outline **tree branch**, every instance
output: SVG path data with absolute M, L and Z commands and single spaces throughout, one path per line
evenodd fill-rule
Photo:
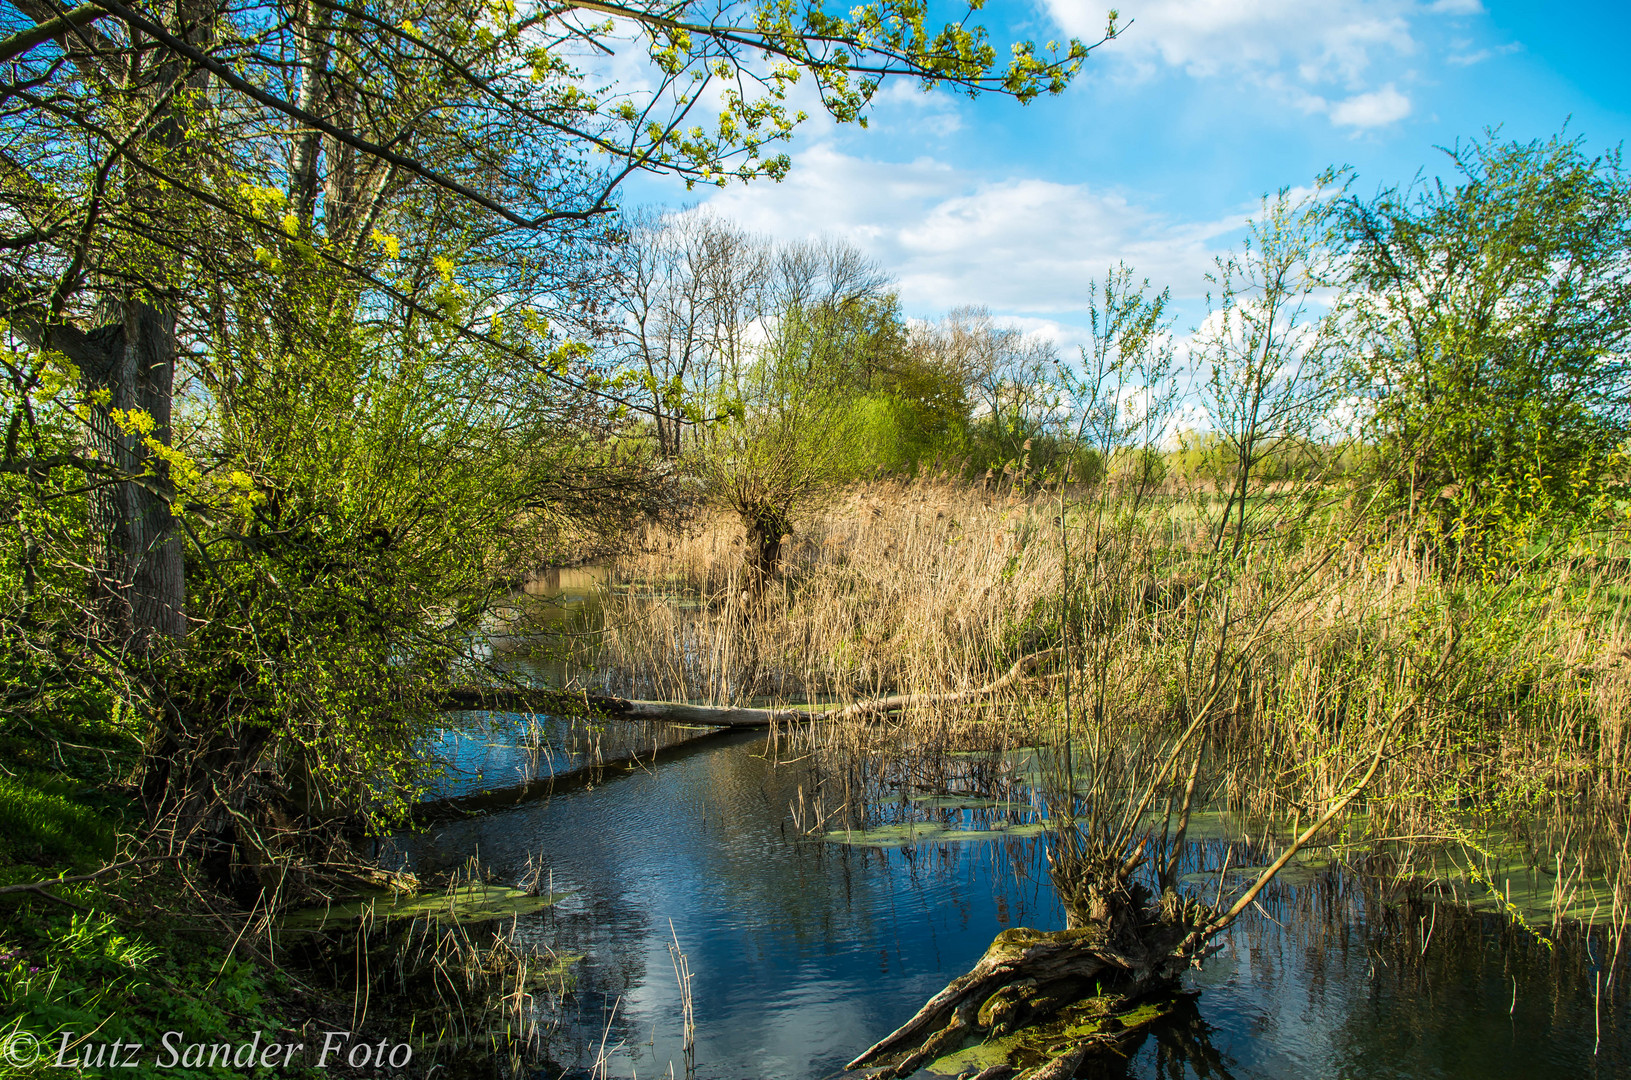
M 14 60 L 49 40 L 65 37 L 68 31 L 86 26 L 98 19 L 106 17 L 108 12 L 91 3 L 87 3 L 38 24 L 34 27 L 19 31 L 0 41 L 0 63 L 6 63 Z

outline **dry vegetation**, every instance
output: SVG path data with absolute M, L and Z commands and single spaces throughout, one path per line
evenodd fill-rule
M 606 668 L 628 674 L 653 696 L 726 702 L 762 697 L 790 700 L 863 697 L 903 690 L 957 690 L 988 681 L 995 669 L 1013 662 L 1028 618 L 1058 592 L 1058 538 L 1049 536 L 1046 508 L 1013 494 L 988 492 L 958 484 L 875 484 L 857 487 L 825 514 L 798 529 L 786 550 L 783 576 L 760 598 L 748 590 L 741 529 L 734 515 L 713 514 L 682 534 L 653 527 L 617 568 L 617 578 L 631 586 L 608 600 Z M 673 604 L 676 594 L 697 604 Z
M 1625 787 L 1631 647 L 1623 614 L 1624 570 L 1616 560 L 1577 558 L 1475 584 L 1447 582 L 1427 558 L 1367 522 L 1358 510 L 1294 497 L 1254 508 L 1235 551 L 1218 527 L 1216 496 L 1170 483 L 1151 493 L 1113 488 L 1069 493 L 1062 532 L 1059 493 L 930 481 L 860 485 L 793 535 L 782 580 L 760 597 L 745 589 L 741 532 L 733 517 L 704 518 L 683 533 L 654 530 L 615 569 L 600 667 L 616 693 L 706 701 L 861 699 L 888 692 L 961 690 L 987 682 L 1022 656 L 1051 648 L 1068 658 L 975 708 L 918 711 L 895 725 L 861 724 L 814 734 L 827 747 L 921 755 L 962 746 L 1075 745 L 1075 771 L 1102 780 L 1115 770 L 1121 791 L 1156 785 L 1156 808 L 1193 772 L 1200 795 L 1292 832 L 1321 816 L 1377 761 L 1374 776 L 1342 833 L 1340 818 L 1318 841 L 1342 840 L 1346 857 L 1392 868 L 1418 893 L 1448 849 L 1492 874 L 1497 862 L 1544 864 L 1554 873 L 1553 931 L 1564 911 L 1615 927 L 1614 951 L 1631 916 Z

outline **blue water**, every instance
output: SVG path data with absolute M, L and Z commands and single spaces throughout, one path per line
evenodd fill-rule
M 1060 927 L 1063 914 L 1047 880 L 1042 838 L 1029 836 L 875 849 L 798 838 L 792 806 L 817 783 L 808 761 L 781 762 L 765 736 L 741 733 L 662 751 L 653 765 L 562 788 L 548 798 L 451 824 L 403 842 L 417 870 L 454 868 L 473 855 L 502 878 L 518 880 L 538 867 L 565 901 L 515 927 L 518 937 L 535 947 L 580 956 L 577 991 L 561 1005 L 565 1017 L 549 1030 L 547 1076 L 587 1076 L 601 1056 L 608 1077 L 695 1076 L 699 1078 L 829 1078 L 974 962 L 1006 926 Z M 1631 1023 L 1621 994 L 1594 1013 L 1590 959 L 1574 944 L 1548 953 L 1488 919 L 1438 911 L 1427 936 L 1428 910 L 1388 909 L 1350 876 L 1271 889 L 1188 985 L 1199 992 L 1194 1008 L 1150 1034 L 1125 1061 L 1097 1062 L 1080 1075 L 1127 1077 L 1562 1078 L 1631 1076 L 1626 1040 Z M 683 1052 L 681 1000 L 669 944 L 676 940 L 690 962 L 697 1029 L 694 1058 Z
M 441 767 L 425 795 L 429 802 L 497 793 L 540 793 L 550 791 L 556 781 L 607 765 L 650 759 L 660 752 L 716 731 L 684 725 L 483 711 L 448 713 L 449 725 L 422 750 L 425 757 Z

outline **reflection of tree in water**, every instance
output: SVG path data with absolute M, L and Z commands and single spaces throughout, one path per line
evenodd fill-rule
M 1385 905 L 1371 895 L 1365 947 L 1373 967 L 1364 993 L 1333 1034 L 1333 1072 L 1355 1077 L 1388 1075 L 1521 1076 L 1533 1080 L 1631 1076 L 1631 1006 L 1613 973 L 1614 940 L 1606 928 L 1565 932 L 1548 949 L 1529 931 L 1497 916 L 1411 898 Z
M 1295 885 L 1280 885 L 1264 895 L 1259 919 L 1236 926 L 1228 941 L 1241 967 L 1230 980 L 1206 985 L 1194 1004 L 1207 1019 L 1197 1040 L 1174 1039 L 1171 1029 L 1156 1029 L 1129 1072 L 1114 1062 L 1081 1076 L 1157 1078 L 1219 1075 L 1224 1062 L 1242 1076 L 1442 1077 L 1523 1077 L 1528 1080 L 1631 1076 L 1626 1034 L 1631 1018 L 1623 995 L 1607 990 L 1595 1001 L 1598 964 L 1606 981 L 1613 945 L 1607 934 L 1561 936 L 1551 949 L 1498 916 L 1467 911 L 1347 870 L 1332 870 Z M 1292 1047 L 1301 1058 L 1288 1065 L 1280 1052 Z
M 1209 1026 L 1202 1016 L 1195 995 L 1182 995 L 1172 1012 L 1147 1030 L 1140 1040 L 1127 1048 L 1126 1056 L 1104 1055 L 1087 1060 L 1075 1075 L 1080 1080 L 1186 1080 L 1233 1080 L 1220 1051 L 1212 1045 Z M 1132 1070 L 1142 1051 L 1153 1042 L 1154 1074 Z
M 1059 905 L 1048 883 L 1044 839 L 1021 835 L 971 845 L 928 841 L 891 849 L 801 838 L 791 809 L 802 793 L 809 813 L 831 784 L 870 794 L 829 821 L 871 830 L 911 822 L 988 829 L 1022 819 L 1010 776 L 987 762 L 947 757 L 943 769 L 876 765 L 847 776 L 745 739 L 666 758 L 651 772 L 629 773 L 604 787 L 445 827 L 421 846 L 422 866 L 479 850 L 484 864 L 511 873 L 542 850 L 555 859 L 555 886 L 577 889 L 573 900 L 516 928 L 532 943 L 586 956 L 567 1023 L 552 1036 L 551 1057 L 572 1068 L 593 1065 L 613 1002 L 622 999 L 606 1045 L 624 1044 L 609 1075 L 661 1074 L 670 1057 L 679 1068 L 677 997 L 665 947 L 672 913 L 696 975 L 700 1075 L 755 1075 L 755 1048 L 773 1044 L 787 1066 L 757 1075 L 811 1076 L 837 1072 L 831 1055 L 854 1051 L 913 999 L 910 980 L 958 969 L 958 953 L 1003 926 L 1058 926 Z M 1302 1076 L 1274 1053 L 1291 1046 L 1317 1075 L 1603 1077 L 1628 1074 L 1625 1007 L 1616 990 L 1604 992 L 1602 1052 L 1593 1059 L 1593 958 L 1605 964 L 1612 945 L 1563 943 L 1551 954 L 1499 921 L 1383 895 L 1365 877 L 1339 870 L 1287 876 L 1258 897 L 1262 912 L 1230 929 L 1223 973 L 1201 979 L 1201 995 L 1148 1029 L 1135 1045 L 1084 1062 L 1078 1077 L 1196 1080 Z M 1225 822 L 1207 817 L 1178 859 L 1177 874 L 1211 901 L 1220 867 L 1251 871 L 1273 846 L 1225 836 Z M 1004 798 L 961 810 L 953 793 Z
M 846 818 L 864 826 L 904 818 L 983 829 L 1005 823 L 1011 809 L 902 808 L 902 788 L 892 790 L 893 804 L 843 810 L 828 787 L 845 785 L 806 753 L 775 751 L 762 736 L 725 737 L 703 749 L 666 751 L 651 770 L 609 775 L 602 784 L 475 819 L 449 823 L 411 844 L 422 873 L 480 852 L 482 864 L 507 880 L 523 877 L 529 859 L 544 858 L 554 889 L 572 894 L 554 909 L 518 921 L 514 930 L 523 945 L 578 957 L 576 993 L 558 1005 L 542 999 L 540 1013 L 562 1018 L 548 1033 L 548 1056 L 567 1069 L 594 1065 L 604 1033 L 613 1060 L 609 1075 L 663 1074 L 670 1058 L 679 1069 L 677 990 L 666 947 L 671 915 L 694 974 L 700 1075 L 750 1075 L 761 1047 L 770 1047 L 780 1068 L 761 1075 L 815 1075 L 876 1033 L 878 995 L 886 984 L 915 988 L 976 943 L 991 923 L 1050 924 L 1059 918 L 1039 837 L 1017 836 L 968 844 L 932 842 L 886 848 L 838 842 Z M 992 799 L 983 764 L 947 756 L 941 769 L 916 770 L 907 793 L 962 791 Z M 791 810 L 802 794 L 808 815 L 828 814 L 833 836 L 801 835 Z M 872 776 L 865 785 L 880 796 L 887 786 Z M 852 792 L 863 778 L 848 776 Z

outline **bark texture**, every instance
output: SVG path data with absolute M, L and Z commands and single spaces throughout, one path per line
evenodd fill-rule
M 998 935 L 979 962 L 929 1001 L 906 1023 L 848 1063 L 848 1070 L 868 1069 L 872 1077 L 905 1077 L 937 1059 L 981 1042 L 1004 1058 L 979 1071 L 986 1079 L 1055 1080 L 1072 1076 L 1087 1055 L 1114 1049 L 1167 1010 L 1179 976 L 1206 953 L 1207 936 L 1196 932 L 1210 923 L 1212 910 L 1169 889 L 1158 897 L 1133 877 L 1140 863 L 1107 849 L 1080 854 L 1067 865 L 1054 864 L 1055 879 L 1066 906 L 1069 926 L 1057 932 L 1015 927 Z
M 143 411 L 155 421 L 152 431 L 127 433 L 105 416 L 96 413 L 89 441 L 93 455 L 111 464 L 123 479 L 96 488 L 90 506 L 97 589 L 111 624 L 112 636 L 129 642 L 128 648 L 140 652 L 152 647 L 156 638 L 180 639 L 186 632 L 183 551 L 172 508 L 175 493 L 167 464 L 147 450 L 145 438 L 169 446 L 176 354 L 176 319 L 174 309 L 133 299 L 125 303 L 123 321 L 83 338 L 101 344 L 100 355 L 86 356 L 80 371 L 89 389 L 107 391 L 111 409 Z

